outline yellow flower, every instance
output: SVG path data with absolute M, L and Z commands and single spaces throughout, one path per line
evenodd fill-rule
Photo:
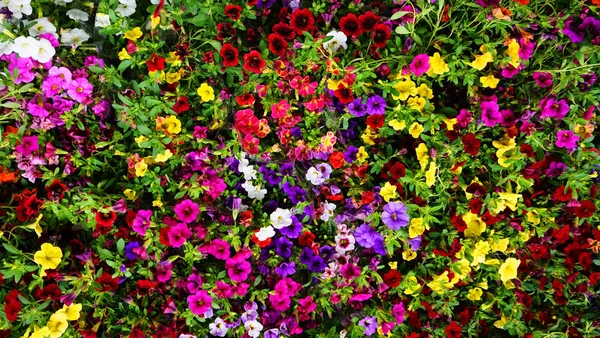
M 419 111 L 420 113 L 422 110 L 425 106 L 427 102 L 425 98 L 421 97 L 410 97 L 407 102 L 408 107 Z
M 499 329 L 503 329 L 505 325 L 509 322 L 509 318 L 503 315 L 502 313 L 501 318 L 501 319 L 494 322 L 494 326 Z
M 424 127 L 419 123 L 418 122 L 414 122 L 409 128 L 409 132 L 413 138 L 417 139 L 424 130 Z
M 68 326 L 67 318 L 65 313 L 59 311 L 51 315 L 51 316 L 46 326 L 47 326 L 50 332 L 49 337 L 53 338 L 57 338 L 63 335 L 66 330 Z
M 64 313 L 66 317 L 66 319 L 70 321 L 79 319 L 80 317 L 80 313 L 82 309 L 82 304 L 76 304 L 74 303 L 69 306 L 65 305 L 64 304 L 62 309 L 58 311 Z
M 516 147 L 516 143 L 514 139 L 515 138 L 513 138 L 504 137 L 499 140 L 493 141 L 492 144 L 495 148 L 500 149 L 505 149 L 509 150 L 514 148 Z
M 489 240 L 492 250 L 497 252 L 501 252 L 505 253 L 508 248 L 509 243 L 509 239 L 507 238 L 503 238 L 505 239 L 497 239 L 499 240 L 489 239 Z
M 480 82 L 482 83 L 482 87 L 488 88 L 492 88 L 492 89 L 496 88 L 499 82 L 499 79 L 495 78 L 494 75 L 487 75 L 489 76 L 484 76 L 480 77 Z
M 360 164 L 364 163 L 367 158 L 368 160 L 368 154 L 365 149 L 364 146 L 361 146 L 358 151 L 357 155 L 357 162 Z
M 409 96 L 414 96 L 418 94 L 418 91 L 414 82 L 410 80 L 403 80 L 405 81 L 400 81 L 392 87 L 398 91 L 399 95 L 397 96 L 393 94 L 392 95 L 393 99 L 397 100 L 399 99 L 403 101 L 407 100 Z
M 468 293 L 467 298 L 472 301 L 475 301 L 480 300 L 483 293 L 483 292 L 480 288 L 476 287 L 477 288 L 470 289 Z
M 166 149 L 164 153 L 165 154 L 158 154 L 155 159 L 156 162 L 165 162 L 174 155 L 172 153 L 169 149 Z
M 396 270 L 397 268 L 397 264 L 399 263 L 395 262 L 389 262 L 388 265 L 390 268 L 391 269 Z
M 460 277 L 460 278 L 464 278 L 471 273 L 471 269 L 469 265 L 469 261 L 468 260 L 463 258 L 464 259 L 461 259 L 457 262 L 455 263 L 456 269 L 457 267 L 460 272 L 461 273 L 456 275 Z
M 133 139 L 137 142 L 138 147 L 142 147 L 142 143 L 148 140 L 148 138 L 142 135 L 136 138 Z
M 389 120 L 388 125 L 391 126 L 394 130 L 398 131 L 403 130 L 406 126 L 406 124 L 404 120 L 400 121 L 394 119 L 390 121 Z
M 477 266 L 481 263 L 485 262 L 486 258 L 486 256 L 490 251 L 491 249 L 489 243 L 485 241 L 480 240 L 475 246 L 474 250 L 471 253 L 473 257 L 473 262 L 472 260 L 471 266 Z
M 347 84 L 341 80 L 328 79 L 327 82 L 328 89 L 333 91 L 337 90 L 339 85 L 341 84 L 345 87 L 347 87 Z
M 488 285 L 487 280 L 484 280 L 480 282 L 473 284 L 477 287 L 479 287 L 485 290 L 489 289 L 488 288 Z
M 160 22 L 160 16 L 154 16 L 154 14 L 151 18 L 151 28 L 154 29 L 157 27 Z
M 31 229 L 35 231 L 39 239 L 40 236 L 41 238 L 42 231 L 43 231 L 39 223 L 43 216 L 41 213 L 37 218 L 35 222 L 31 224 L 26 226 L 26 228 Z
M 414 276 L 408 276 L 403 283 L 407 286 L 406 287 L 404 291 L 404 294 L 411 295 L 413 294 L 420 289 L 421 285 L 418 282 L 417 278 Z M 414 253 L 416 257 L 416 253 L 412 252 Z M 408 250 L 406 251 L 410 251 L 412 250 Z
M 141 160 L 141 161 L 135 164 L 135 173 L 137 177 L 144 177 L 147 171 L 148 166 L 144 160 Z
M 215 99 L 214 90 L 213 88 L 206 83 L 202 83 L 198 89 L 197 88 L 197 93 L 201 98 L 202 102 L 207 102 Z
M 175 67 L 179 66 L 182 63 L 178 55 L 177 56 L 177 52 L 170 52 L 168 57 L 166 58 L 166 62 L 170 64 Z
M 409 261 L 413 260 L 418 255 L 413 250 L 409 249 L 403 251 L 402 256 L 404 260 Z
M 176 116 L 172 115 L 171 115 L 166 118 L 162 117 L 158 117 L 156 120 L 156 129 L 158 130 L 165 131 L 170 134 L 177 134 L 181 132 L 181 123 Z
M 426 184 L 430 187 L 434 185 L 435 181 L 436 166 L 435 162 L 431 162 L 430 165 L 430 167 L 425 174 L 426 180 Z
M 429 99 L 432 99 L 433 97 L 433 92 L 427 85 L 423 83 L 417 88 L 418 94 L 419 95 L 422 97 Z
M 141 31 L 140 27 L 135 27 L 135 28 L 131 30 L 126 32 L 124 35 L 124 37 L 134 42 L 143 35 L 142 31 Z
M 136 192 L 130 189 L 126 189 L 123 193 L 124 193 L 125 197 L 130 200 L 134 200 L 136 197 Z
M 424 170 L 425 166 L 427 165 L 429 161 L 428 150 L 427 146 L 423 143 L 420 143 L 416 150 L 417 159 L 418 159 L 421 165 L 421 170 Z
M 179 81 L 181 77 L 179 72 L 175 72 L 171 73 L 167 73 L 166 76 L 166 82 L 169 84 L 171 84 L 175 83 Z
M 500 266 L 499 273 L 502 281 L 506 283 L 507 282 L 517 277 L 517 271 L 521 261 L 517 259 L 510 257 L 512 258 L 507 258 L 504 263 Z
M 477 215 L 470 212 L 468 212 L 462 216 L 463 220 L 467 225 L 467 228 L 464 233 L 466 237 L 474 237 L 479 236 L 485 231 L 486 225 Z
M 511 61 L 509 62 L 513 67 L 518 68 L 520 64 L 519 60 L 520 56 L 519 57 L 520 46 L 516 39 L 511 39 L 510 42 L 507 47 L 506 55 L 510 57 Z
M 527 220 L 535 225 L 541 224 L 540 223 L 541 220 L 538 213 L 536 210 L 532 210 L 528 212 L 526 216 L 527 216 Z
M 476 55 L 474 61 L 469 65 L 476 69 L 481 71 L 482 70 L 487 66 L 487 63 L 492 62 L 494 58 L 490 52 L 486 52 L 482 55 Z
M 132 58 L 129 54 L 125 48 L 121 48 L 123 49 L 118 53 L 119 60 L 121 60 L 132 59 Z
M 160 199 L 160 198 L 157 199 L 153 201 L 153 206 L 155 207 L 159 207 L 159 208 L 163 206 L 163 202 Z
M 383 197 L 386 202 L 389 202 L 390 199 L 393 199 L 397 197 L 397 187 L 393 185 L 392 185 L 388 182 L 386 182 L 384 186 L 381 189 L 379 194 Z
M 50 335 L 50 331 L 48 327 L 46 326 L 45 325 L 42 329 L 36 326 L 35 327 L 34 331 L 29 338 L 44 338 Z
M 434 275 L 433 277 L 433 281 L 427 284 L 433 291 L 441 295 L 443 294 L 450 289 L 454 287 L 454 284 L 450 282 L 448 275 L 448 271 L 446 271 L 440 275 Z
M 423 224 L 423 219 L 421 218 L 414 218 L 410 220 L 409 233 L 409 238 L 415 238 L 423 234 L 425 230 L 425 228 Z
M 62 256 L 62 252 L 60 248 L 54 246 L 48 243 L 41 244 L 41 250 L 37 251 L 34 256 L 34 260 L 37 264 L 41 265 L 43 269 L 54 269 L 60 264 Z
M 378 136 L 375 132 L 374 130 L 373 130 L 369 127 L 367 127 L 361 136 L 361 138 L 365 144 L 369 145 L 373 145 L 375 144 L 374 140 L 376 140 Z
M 457 119 L 455 118 L 444 118 L 443 120 L 447 127 L 447 129 L 451 131 L 454 130 L 454 126 L 457 122 Z
M 449 71 L 448 65 L 445 63 L 438 52 L 436 52 L 433 56 L 429 58 L 429 62 L 430 66 L 429 70 L 427 71 L 427 75 L 431 76 L 432 75 L 440 75 L 444 73 Z
M 523 196 L 520 194 L 509 193 L 503 192 L 499 192 L 501 193 L 498 193 L 500 200 L 504 201 L 504 204 L 508 207 L 513 211 L 516 211 L 517 207 L 518 199 Z

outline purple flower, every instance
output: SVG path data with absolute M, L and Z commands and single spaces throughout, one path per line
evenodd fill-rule
M 499 5 L 500 1 L 501 0 L 476 0 L 476 3 L 484 8 L 491 7 L 495 7 Z
M 562 130 L 557 132 L 557 139 L 555 143 L 556 146 L 560 148 L 565 148 L 569 150 L 569 151 L 573 151 L 577 147 L 577 143 L 579 139 L 580 138 L 576 135 L 570 130 Z
M 292 222 L 289 226 L 279 229 L 280 233 L 290 238 L 298 238 L 302 232 L 302 224 L 294 214 L 291 218 Z
M 212 298 L 207 291 L 203 290 L 199 290 L 196 294 L 188 296 L 187 299 L 188 305 L 192 313 L 199 315 L 202 315 L 211 310 L 212 306 Z
M 181 247 L 185 242 L 192 234 L 187 225 L 183 223 L 180 223 L 173 227 L 169 230 L 168 235 L 169 241 L 172 246 L 176 248 Z
M 364 223 L 355 230 L 354 235 L 356 242 L 360 245 L 365 248 L 372 248 L 374 245 L 378 234 L 376 230 L 371 228 L 368 224 Z
M 401 202 L 389 202 L 384 206 L 382 216 L 382 221 L 389 229 L 394 230 L 398 230 L 403 227 L 407 226 L 409 221 L 409 217 L 407 213 L 407 207 Z
M 392 309 L 392 314 L 394 315 L 396 322 L 396 324 L 400 325 L 404 321 L 405 313 L 405 309 L 403 305 L 403 303 L 401 303 L 394 305 L 394 307 Z
M 276 243 L 276 253 L 283 258 L 287 259 L 291 256 L 292 252 L 293 243 L 285 237 L 282 236 L 277 239 L 275 243 Z
M 378 95 L 373 95 L 367 99 L 366 108 L 367 106 L 367 113 L 370 115 L 380 115 L 385 114 L 385 109 L 387 105 L 384 98 Z
M 178 204 L 174 207 L 174 211 L 179 219 L 180 220 L 185 223 L 190 223 L 196 220 L 199 213 L 199 206 L 195 203 L 189 199 L 186 199 Z
M 357 155 L 359 150 L 358 148 L 352 145 L 350 145 L 344 154 L 344 159 L 350 164 L 352 163 L 357 159 Z
M 367 107 L 363 103 L 361 98 L 356 98 L 355 100 L 348 104 L 348 111 L 356 117 L 360 117 L 364 116 L 367 112 Z
M 284 262 L 280 264 L 276 269 L 275 267 L 275 272 L 279 275 L 284 278 L 288 276 L 292 275 L 296 272 L 295 267 L 295 263 L 296 262 L 292 261 L 288 263 Z
M 224 322 L 222 318 L 218 317 L 217 317 L 213 323 L 209 324 L 210 334 L 214 336 L 223 337 L 225 337 L 227 333 L 228 329 L 227 324 Z
M 429 60 L 429 56 L 426 54 L 419 54 L 414 58 L 409 67 L 416 77 L 418 77 L 422 75 L 428 71 L 430 67 Z
M 27 157 L 31 155 L 36 151 L 39 150 L 38 136 L 34 135 L 35 136 L 24 136 L 21 141 L 21 142 L 22 143 L 15 147 L 15 150 L 22 155 Z
M 136 248 L 140 247 L 140 243 L 136 241 L 135 242 L 131 242 L 126 245 L 125 248 L 125 254 L 126 258 L 130 260 L 134 260 L 138 258 L 136 254 L 133 251 L 134 248 Z
M 74 100 L 80 103 L 82 103 L 88 99 L 92 92 L 93 87 L 86 78 L 78 78 L 71 81 L 67 87 L 67 94 Z
M 549 167 L 546 171 L 546 176 L 551 177 L 557 177 L 563 174 L 567 168 L 566 164 L 559 162 L 552 162 Z
M 542 113 L 539 118 L 547 118 L 551 117 L 555 118 L 559 120 L 563 119 L 569 112 L 570 108 L 566 100 L 562 99 L 558 101 L 551 97 L 547 97 L 542 99 L 540 103 L 540 108 L 542 109 Z
M 149 227 L 151 223 L 150 219 L 152 215 L 152 211 L 150 210 L 139 210 L 137 213 L 133 223 L 133 230 L 139 234 L 141 236 L 145 236 L 146 232 Z
M 480 106 L 482 111 L 482 120 L 484 124 L 488 127 L 492 127 L 497 124 L 502 122 L 502 116 L 499 111 L 499 107 L 497 103 L 493 101 L 483 101 Z
M 360 277 L 361 273 L 361 269 L 357 266 L 352 263 L 346 263 L 341 267 L 340 272 L 345 279 L 350 280 Z
M 200 274 L 198 273 L 192 273 L 187 279 L 186 287 L 190 293 L 194 293 L 198 292 L 198 291 L 202 285 L 202 279 Z
M 282 186 L 283 192 L 290 198 L 290 202 L 297 204 L 305 201 L 306 191 L 300 187 L 298 186 L 293 186 L 288 182 L 290 181 L 286 181 Z
M 414 238 L 408 240 L 408 242 L 411 247 L 412 251 L 416 251 L 415 252 L 420 248 L 422 239 L 422 236 L 418 236 Z
M 551 73 L 541 72 L 533 72 L 533 77 L 538 86 L 542 88 L 550 87 L 552 85 L 553 77 Z
M 583 31 L 578 27 L 576 22 L 578 18 L 569 17 L 565 22 L 564 29 L 563 27 L 562 33 L 567 36 L 568 36 L 572 43 L 579 43 L 583 41 L 585 36 L 584 35 L 584 31 Z
M 376 332 L 377 330 L 377 321 L 376 317 L 372 316 L 366 316 L 366 317 L 359 321 L 358 324 L 364 328 L 364 334 L 368 336 L 370 336 Z

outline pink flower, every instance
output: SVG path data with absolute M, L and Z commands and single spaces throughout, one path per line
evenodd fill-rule
M 429 60 L 429 56 L 426 54 L 418 54 L 413 60 L 410 65 L 410 69 L 414 74 L 416 77 L 420 76 L 428 71 L 430 67 Z
M 26 157 L 30 156 L 34 152 L 38 150 L 39 150 L 38 136 L 34 135 L 35 136 L 24 136 L 21 141 L 21 144 L 15 147 L 15 150 L 21 154 Z
M 398 325 L 402 324 L 402 323 L 404 320 L 405 314 L 405 310 L 402 302 L 398 304 L 396 304 L 392 309 L 392 313 L 394 316 Z
M 273 294 L 269 295 L 269 297 L 270 302 L 271 301 L 273 309 L 280 311 L 285 311 L 290 308 L 291 303 L 291 299 L 288 297 L 284 295 L 278 294 Z
M 158 264 L 156 277 L 158 281 L 162 282 L 166 282 L 167 281 L 171 278 L 172 272 L 172 264 L 171 262 L 167 260 L 168 261 L 161 262 Z
M 174 207 L 174 211 L 177 215 L 178 219 L 185 223 L 190 223 L 196 220 L 199 213 L 199 206 L 195 203 L 189 199 L 186 199 L 178 204 Z
M 182 246 L 185 242 L 192 234 L 187 225 L 183 223 L 180 223 L 170 229 L 168 234 L 169 242 L 173 247 L 177 248 Z
M 233 294 L 231 286 L 219 280 L 217 280 L 213 292 L 217 297 L 218 298 L 229 298 L 233 296 Z
M 139 210 L 134 220 L 133 225 L 133 230 L 142 236 L 145 236 L 146 232 L 149 227 L 151 223 L 150 219 L 152 215 L 152 211 L 150 210 Z
M 229 243 L 223 240 L 219 239 L 214 239 L 216 240 L 213 240 L 207 251 L 209 253 L 215 257 L 216 258 L 222 260 L 227 260 L 230 256 L 230 247 Z
M 48 98 L 52 97 L 57 94 L 63 89 L 63 85 L 64 81 L 60 77 L 56 77 L 50 76 L 45 79 L 42 84 L 42 92 L 44 96 L 44 97 Z
M 502 116 L 499 111 L 499 107 L 497 103 L 492 101 L 483 101 L 480 106 L 482 111 L 482 120 L 484 124 L 488 127 L 492 127 L 497 124 L 502 122 Z
M 562 130 L 557 132 L 557 140 L 555 143 L 556 146 L 560 148 L 565 148 L 569 150 L 569 151 L 573 151 L 577 146 L 577 142 L 579 141 L 579 137 L 576 135 L 570 130 Z
M 287 100 L 283 99 L 271 107 L 272 114 L 270 115 L 275 119 L 277 119 L 285 117 L 287 115 L 287 111 L 290 109 L 290 105 L 289 105 Z
M 71 81 L 67 87 L 67 94 L 74 100 L 80 103 L 82 103 L 88 99 L 92 92 L 93 87 L 86 78 L 78 78 Z
M 235 281 L 242 282 L 246 280 L 251 272 L 251 265 L 241 257 L 237 256 L 226 260 L 225 267 L 230 278 Z
M 202 315 L 212 308 L 212 302 L 213 300 L 206 290 L 199 290 L 196 294 L 188 296 L 187 299 L 188 305 L 192 313 L 199 315 Z

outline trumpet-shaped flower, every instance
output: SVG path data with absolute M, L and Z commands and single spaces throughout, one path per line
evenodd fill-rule
M 38 264 L 44 269 L 54 269 L 60 264 L 62 257 L 62 253 L 61 249 L 52 245 L 53 244 L 45 243 L 41 245 L 41 250 L 37 251 L 34 256 L 34 261 Z

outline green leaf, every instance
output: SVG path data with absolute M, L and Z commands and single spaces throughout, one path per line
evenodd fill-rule
M 143 135 L 150 135 L 152 132 L 149 128 L 142 124 L 138 124 L 137 127 L 138 131 Z
M 405 28 L 407 27 L 402 26 L 398 26 L 395 31 L 398 34 L 404 35 L 409 34 L 411 33 Z
M 118 71 L 121 72 L 128 68 L 133 62 L 132 60 L 123 60 L 120 64 L 118 68 Z
M 404 11 L 399 11 L 395 13 L 390 17 L 391 22 L 392 21 L 402 18 L 404 16 L 410 12 Z

